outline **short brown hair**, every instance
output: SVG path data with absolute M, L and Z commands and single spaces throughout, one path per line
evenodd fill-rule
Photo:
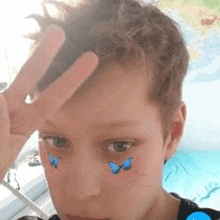
M 155 5 L 134 0 L 89 0 L 75 6 L 58 1 L 50 1 L 43 3 L 44 16 L 32 14 L 27 17 L 36 19 L 42 31 L 24 36 L 35 40 L 33 48 L 37 45 L 40 37 L 50 25 L 55 24 L 59 25 L 65 31 L 66 37 L 66 41 L 54 59 L 45 75 L 37 85 L 36 90 L 41 92 L 50 84 L 66 71 L 81 54 L 87 51 L 93 51 L 98 55 L 100 62 L 109 58 L 113 58 L 120 62 L 124 62 L 136 57 L 141 54 L 152 61 L 154 68 L 153 74 L 149 77 L 150 87 L 148 95 L 149 100 L 156 104 L 159 108 L 164 137 L 165 139 L 171 128 L 171 120 L 182 99 L 182 84 L 188 68 L 189 56 L 185 42 L 180 31 L 177 23 L 163 13 Z M 49 14 L 44 4 L 51 3 L 60 10 L 61 14 L 60 18 L 52 18 Z

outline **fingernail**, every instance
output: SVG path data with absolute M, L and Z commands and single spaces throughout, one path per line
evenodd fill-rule
M 43 33 L 46 35 L 50 33 L 54 30 L 57 29 L 61 29 L 60 26 L 53 24 L 54 25 L 50 25 L 49 28 L 48 26 L 45 32 Z
M 46 42 L 46 44 L 49 42 L 54 42 L 54 45 L 59 48 L 64 42 L 66 38 L 65 37 L 65 33 L 61 27 L 57 25 L 53 25 L 49 26 L 43 34 L 43 35 L 39 41 L 38 45 L 38 47 L 40 51 L 42 46 L 43 48 Z
M 56 32 L 56 36 L 60 36 L 61 38 L 65 39 L 65 33 L 64 31 L 60 26 L 56 25 L 52 25 L 50 26 L 46 29 L 46 30 L 44 34 L 44 37 L 47 38 L 51 33 L 55 34 Z
M 97 66 L 99 62 L 99 58 L 98 57 L 94 52 L 90 51 L 86 52 L 83 56 L 88 57 L 87 60 L 88 58 L 88 66 L 89 64 L 95 67 Z

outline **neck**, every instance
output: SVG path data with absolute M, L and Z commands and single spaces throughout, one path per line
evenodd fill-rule
M 146 220 L 150 219 L 159 220 L 178 220 L 179 207 L 180 205 L 181 200 L 175 197 L 168 193 L 163 189 L 162 188 L 159 194 L 158 192 L 158 195 L 153 204 L 147 213 L 146 212 L 143 218 L 142 216 L 140 220 Z

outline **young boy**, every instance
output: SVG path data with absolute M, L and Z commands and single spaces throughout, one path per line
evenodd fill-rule
M 162 186 L 162 172 L 165 161 L 172 157 L 175 153 L 182 135 L 186 118 L 186 106 L 181 100 L 182 84 L 187 71 L 189 58 L 185 43 L 175 22 L 165 15 L 153 5 L 141 3 L 135 0 L 90 0 L 73 7 L 54 1 L 50 2 L 66 13 L 62 18 L 51 18 L 44 7 L 45 16 L 33 15 L 28 16 L 36 19 L 41 27 L 42 33 L 52 24 L 59 25 L 47 37 L 47 43 L 51 46 L 42 46 L 42 39 L 40 46 L 34 54 L 35 58 L 29 61 L 29 68 L 25 68 L 19 73 L 22 89 L 12 85 L 3 95 L 8 102 L 11 121 L 20 115 L 11 110 L 18 102 L 10 103 L 21 94 L 28 94 L 30 87 L 26 86 L 21 76 L 26 77 L 26 81 L 40 79 L 36 86 L 32 86 L 33 92 L 33 101 L 28 108 L 39 113 L 34 118 L 45 118 L 44 122 L 36 125 L 39 134 L 41 159 L 45 170 L 51 196 L 58 214 L 49 219 L 76 220 L 84 219 L 89 220 L 171 220 L 220 219 L 220 211 L 199 208 L 195 203 L 165 191 Z M 59 50 L 50 65 L 42 67 L 39 63 L 44 61 L 45 54 L 54 47 Z M 11 126 L 11 133 L 30 135 L 26 119 L 22 133 L 18 126 Z M 36 47 L 42 34 L 38 33 L 28 36 L 36 40 Z M 51 106 L 55 103 L 63 103 L 55 112 Z M 70 87 L 74 87 L 64 103 L 63 99 Z M 24 217 L 20 219 L 33 219 L 33 217 Z M 47 70 L 44 76 L 42 68 Z M 65 41 L 61 43 L 64 33 Z M 38 79 L 35 71 L 39 71 Z M 32 123 L 29 117 L 28 123 Z

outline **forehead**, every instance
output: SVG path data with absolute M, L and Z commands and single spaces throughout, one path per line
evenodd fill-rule
M 137 65 L 137 63 L 133 64 L 123 65 L 116 62 L 106 62 L 99 66 L 95 72 L 83 83 L 73 95 L 62 107 L 50 121 L 66 123 L 64 124 L 72 123 L 72 125 L 82 126 L 88 130 L 90 127 L 94 131 L 96 124 L 100 124 L 99 128 L 107 128 L 107 123 L 109 128 L 114 128 L 119 127 L 124 124 L 131 126 L 146 121 L 151 122 L 152 126 L 152 120 L 157 120 L 157 112 L 152 104 L 147 101 L 147 93 L 148 87 L 147 74 L 152 70 L 144 65 Z M 132 121 L 135 123 L 125 123 L 125 121 Z
M 114 111 L 115 107 L 117 107 L 117 111 L 119 114 L 120 109 L 124 112 L 124 107 L 132 106 L 132 108 L 137 107 L 141 104 L 146 104 L 147 96 L 147 88 L 148 90 L 146 75 L 146 70 L 145 66 L 141 65 L 128 65 L 126 66 L 116 62 L 106 62 L 99 66 L 96 70 L 78 89 L 68 101 L 63 105 L 62 110 L 71 112 L 73 109 L 82 107 L 83 108 L 90 108 L 91 112 L 94 109 L 98 110 L 97 107 L 99 107 L 100 111 L 106 111 L 104 112 Z
M 113 60 L 109 60 L 102 62 L 94 72 L 78 89 L 69 100 L 65 104 L 63 110 L 70 104 L 74 102 L 79 104 L 84 102 L 89 103 L 88 102 L 92 97 L 92 102 L 100 100 L 105 97 L 109 97 L 110 101 L 111 96 L 120 95 L 125 98 L 128 95 L 134 94 L 138 92 L 145 96 L 144 99 L 146 100 L 147 96 L 148 82 L 147 75 L 150 75 L 151 71 L 151 66 L 146 67 L 143 63 L 139 62 L 126 63 L 122 64 Z

